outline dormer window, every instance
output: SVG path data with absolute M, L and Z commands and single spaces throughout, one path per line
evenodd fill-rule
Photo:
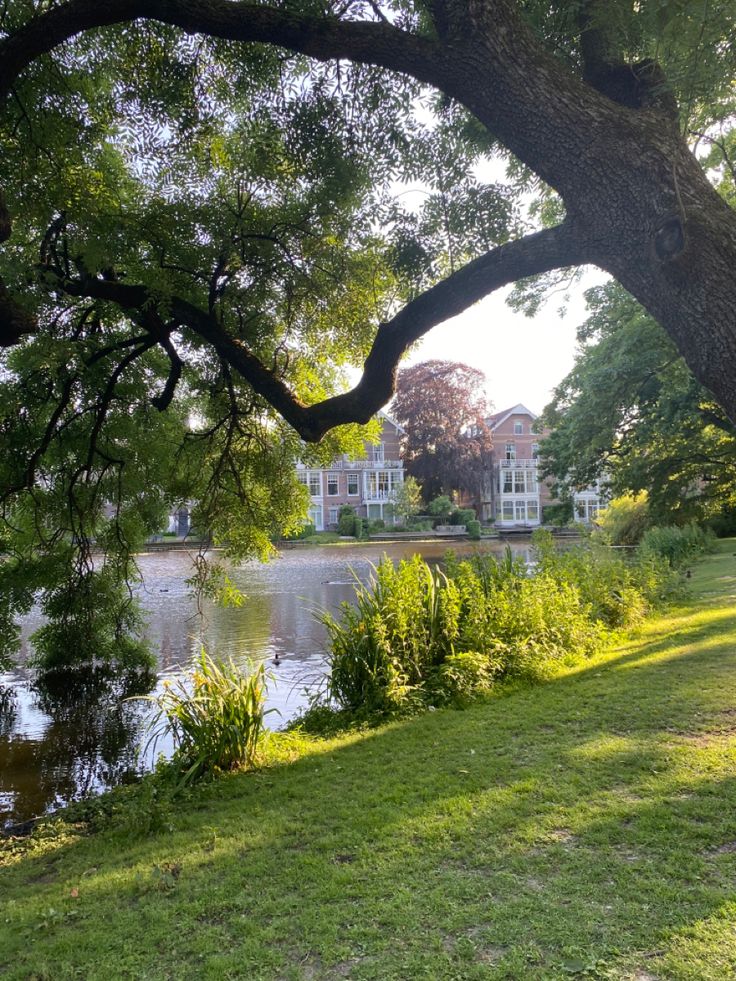
M 523 435 L 523 422 L 519 420 L 514 422 L 514 435 Z

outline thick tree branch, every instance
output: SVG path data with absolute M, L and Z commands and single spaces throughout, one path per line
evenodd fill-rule
M 440 50 L 436 42 L 405 32 L 387 22 L 340 21 L 335 17 L 300 15 L 286 9 L 229 0 L 111 0 L 102 4 L 97 0 L 70 0 L 34 19 L 0 44 L 0 98 L 6 95 L 18 75 L 37 58 L 84 31 L 142 18 L 156 20 L 179 27 L 184 31 L 237 41 L 271 43 L 324 60 L 346 58 L 403 72 L 429 82 L 437 77 L 436 63 Z
M 392 397 L 396 371 L 400 358 L 411 345 L 434 326 L 458 314 L 496 289 L 520 278 L 587 261 L 586 251 L 571 226 L 564 224 L 498 247 L 475 260 L 411 301 L 387 323 L 381 324 L 365 364 L 362 379 L 351 391 L 309 406 L 297 398 L 283 381 L 258 358 L 243 342 L 229 334 L 211 314 L 178 297 L 169 298 L 167 306 L 174 321 L 212 345 L 220 357 L 235 370 L 308 441 L 318 441 L 333 426 L 352 422 L 365 423 Z M 145 287 L 86 276 L 79 279 L 60 281 L 59 288 L 70 295 L 111 301 L 126 311 L 137 313 L 156 302 Z

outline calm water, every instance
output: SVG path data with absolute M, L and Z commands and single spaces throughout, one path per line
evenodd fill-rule
M 207 603 L 200 613 L 184 581 L 191 575 L 191 556 L 185 552 L 155 552 L 140 557 L 143 578 L 139 591 L 147 616 L 147 634 L 159 658 L 156 674 L 85 682 L 71 690 L 67 682 L 56 691 L 52 685 L 39 686 L 32 673 L 21 666 L 31 653 L 28 637 L 43 622 L 38 614 L 31 613 L 22 623 L 23 644 L 18 669 L 0 676 L 0 822 L 20 821 L 135 777 L 151 766 L 153 750 L 145 751 L 145 724 L 149 708 L 146 703 L 126 700 L 128 696 L 159 690 L 164 679 L 179 677 L 201 645 L 218 655 L 266 663 L 272 676 L 267 705 L 279 711 L 266 717 L 270 727 L 279 728 L 297 713 L 324 675 L 324 632 L 311 615 L 316 608 L 334 610 L 353 595 L 353 573 L 363 580 L 385 553 L 395 560 L 420 552 L 428 559 L 440 559 L 450 543 L 404 543 L 397 544 L 289 549 L 268 564 L 248 563 L 232 571 L 231 577 L 247 597 L 240 608 L 223 609 Z M 503 551 L 504 546 L 494 541 L 477 545 L 454 543 L 458 553 Z M 527 555 L 528 544 L 514 543 L 514 553 Z M 155 751 L 170 752 L 171 747 L 161 742 Z

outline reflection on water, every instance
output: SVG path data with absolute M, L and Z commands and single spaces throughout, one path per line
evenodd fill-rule
M 191 575 L 191 557 L 185 552 L 156 552 L 140 557 L 143 580 L 138 592 L 147 615 L 146 633 L 158 655 L 158 676 L 130 673 L 120 677 L 101 671 L 56 674 L 42 683 L 22 666 L 31 654 L 28 638 L 42 622 L 37 610 L 23 620 L 20 667 L 0 677 L 0 821 L 21 821 L 89 793 L 124 782 L 152 765 L 153 751 L 140 752 L 146 740 L 143 730 L 151 708 L 146 702 L 124 700 L 161 686 L 164 679 L 179 676 L 202 644 L 211 653 L 241 661 L 266 662 L 272 676 L 267 707 L 279 710 L 267 718 L 272 727 L 283 725 L 306 704 L 308 691 L 320 683 L 324 668 L 324 630 L 313 618 L 314 609 L 334 610 L 353 596 L 354 575 L 363 581 L 384 554 L 396 561 L 419 551 L 429 560 L 440 560 L 448 546 L 447 542 L 290 549 L 269 564 L 248 563 L 231 571 L 231 577 L 247 597 L 242 607 L 223 609 L 207 603 L 200 613 L 184 581 Z M 480 550 L 497 552 L 504 547 L 495 542 L 476 545 L 453 543 L 454 550 L 462 554 Z M 516 545 L 513 551 L 528 558 L 528 545 Z M 159 742 L 155 752 L 170 753 L 171 746 Z

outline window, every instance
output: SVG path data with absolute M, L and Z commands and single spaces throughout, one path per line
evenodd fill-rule
M 297 480 L 309 489 L 309 492 L 312 497 L 320 496 L 321 492 L 320 487 L 320 476 L 319 472 L 314 472 L 302 471 L 297 473 Z
M 338 507 L 329 507 L 329 524 L 337 524 L 338 520 Z
M 523 434 L 523 423 L 520 421 L 514 421 L 514 434 L 519 435 Z
M 512 521 L 514 517 L 514 501 L 503 501 L 503 520 L 507 521 Z
M 525 501 L 521 500 L 521 501 L 516 500 L 515 502 L 515 520 L 518 521 L 522 521 L 522 522 L 526 520 L 526 508 Z
M 527 517 L 529 521 L 537 521 L 539 517 L 539 513 L 538 504 L 537 500 L 527 500 Z
M 359 492 L 359 474 L 355 473 L 349 473 L 347 476 L 347 492 L 349 496 L 358 496 Z
M 373 499 L 384 498 L 388 497 L 390 489 L 390 476 L 388 471 L 377 471 L 369 473 L 369 492 L 368 496 Z
M 530 470 L 526 472 L 526 493 L 535 493 L 538 491 L 537 478 L 537 470 Z
M 373 446 L 373 460 L 377 462 L 383 462 L 384 458 L 384 452 L 385 448 L 383 442 Z
M 512 461 L 516 460 L 516 448 L 514 442 L 507 442 L 505 445 L 505 460 Z
M 339 475 L 336 473 L 329 473 L 327 479 L 327 490 L 328 496 L 336 496 L 339 491 Z
M 502 493 L 507 494 L 512 493 L 513 488 L 512 477 L 512 471 L 508 470 L 504 470 L 502 475 L 503 479 L 503 488 Z
M 525 472 L 522 470 L 514 470 L 514 493 L 521 494 L 525 493 Z
M 532 459 L 536 461 L 539 457 L 539 443 L 532 443 L 531 449 Z

